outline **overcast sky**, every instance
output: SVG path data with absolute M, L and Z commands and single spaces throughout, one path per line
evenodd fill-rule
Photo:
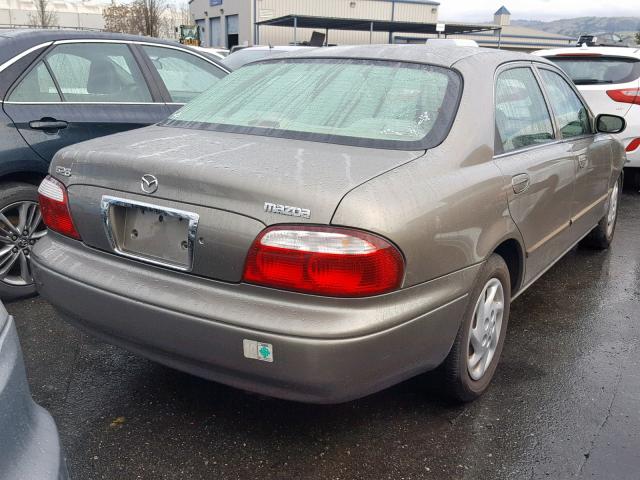
M 550 20 L 555 20 L 561 18 L 571 18 L 583 16 L 635 16 L 640 17 L 640 0 L 504 0 L 504 4 L 499 1 L 479 0 L 440 0 L 439 16 L 440 20 L 492 21 L 494 12 L 503 4 L 510 10 L 513 19 Z

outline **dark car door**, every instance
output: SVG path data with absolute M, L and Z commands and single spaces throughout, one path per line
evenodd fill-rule
M 54 45 L 19 79 L 9 92 L 3 105 L 5 112 L 12 120 L 29 145 L 45 160 L 50 160 L 57 151 L 65 146 L 98 137 L 145 126 L 161 121 L 168 116 L 169 111 L 144 63 L 137 60 L 137 54 L 130 44 L 123 42 L 100 42 L 87 40 L 83 41 L 64 41 Z
M 167 103 L 169 109 L 172 113 L 207 89 L 211 88 L 229 73 L 229 71 L 195 52 L 171 46 L 142 44 L 138 46 L 143 56 L 147 59 L 148 65 Z

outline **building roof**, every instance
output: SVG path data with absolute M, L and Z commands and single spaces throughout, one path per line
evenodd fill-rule
M 494 15 L 511 15 L 511 13 L 505 6 L 501 6 L 500 9 L 497 10 Z
M 420 34 L 437 34 L 436 23 L 409 22 L 347 18 L 324 17 L 299 15 L 288 15 L 262 21 L 255 24 L 261 26 L 273 26 L 340 30 L 386 32 L 398 32 Z M 446 23 L 445 34 L 459 34 L 499 30 L 499 26 L 491 24 L 478 24 Z

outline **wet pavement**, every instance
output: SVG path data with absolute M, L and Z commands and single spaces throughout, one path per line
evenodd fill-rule
M 361 400 L 337 406 L 304 405 L 248 394 L 165 368 L 93 339 L 62 323 L 45 300 L 33 299 L 7 305 L 16 318 L 34 396 L 57 420 L 73 479 L 377 479 L 562 479 L 567 478 L 640 479 L 640 194 L 625 191 L 615 242 L 607 253 L 575 248 L 513 304 L 503 357 L 492 386 L 486 395 L 471 405 L 453 406 L 441 398 L 435 375 L 422 376 Z

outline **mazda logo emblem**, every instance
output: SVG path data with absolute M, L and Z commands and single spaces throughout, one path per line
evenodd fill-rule
M 154 175 L 148 174 L 144 174 L 141 179 L 141 187 L 142 191 L 148 194 L 152 194 L 156 192 L 158 188 L 159 184 L 157 179 Z

